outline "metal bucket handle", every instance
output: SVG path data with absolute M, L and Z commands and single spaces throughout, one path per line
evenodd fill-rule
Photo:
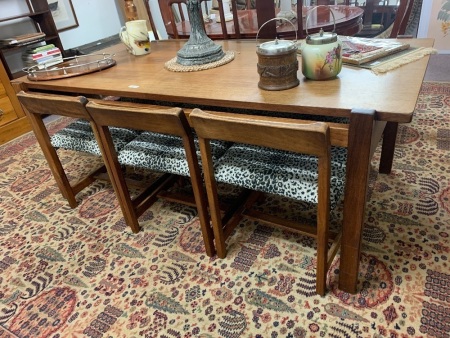
M 330 7 L 331 6 L 322 5 L 318 5 L 309 10 L 308 12 L 310 12 L 318 8 L 319 7 L 324 7 L 328 8 L 329 11 L 332 15 L 334 24 L 333 33 L 336 31 L 336 23 L 335 16 L 333 12 Z M 307 37 L 309 35 L 308 30 L 308 21 L 310 16 L 308 13 L 306 20 L 305 27 Z
M 260 30 L 268 23 L 275 20 L 284 20 L 288 22 L 293 26 L 295 32 L 295 36 L 294 45 L 297 41 L 297 30 L 294 24 L 289 20 L 285 18 L 281 17 L 279 18 L 273 18 L 267 21 L 261 25 L 261 26 L 258 30 L 256 37 L 256 43 L 258 40 L 258 38 Z M 259 47 L 259 44 L 257 44 L 257 47 Z M 277 37 L 276 40 L 278 40 Z

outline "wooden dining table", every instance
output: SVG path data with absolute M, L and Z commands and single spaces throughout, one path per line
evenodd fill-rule
M 339 289 L 351 293 L 357 292 L 362 233 L 365 217 L 365 209 L 372 155 L 380 140 L 387 124 L 407 123 L 411 121 L 427 64 L 428 56 L 381 75 L 376 75 L 368 69 L 344 66 L 337 78 L 324 81 L 307 80 L 298 70 L 299 85 L 290 89 L 279 91 L 269 91 L 258 88 L 259 76 L 257 66 L 256 42 L 252 40 L 230 40 L 218 41 L 225 51 L 234 52 L 234 58 L 230 63 L 203 71 L 175 72 L 165 69 L 165 63 L 175 57 L 177 52 L 185 44 L 185 40 L 152 41 L 150 54 L 141 56 L 130 55 L 122 44 L 108 48 L 105 52 L 115 53 L 116 65 L 104 70 L 80 76 L 46 81 L 35 81 L 22 77 L 12 81 L 15 91 L 48 91 L 56 93 L 68 93 L 88 96 L 115 96 L 147 100 L 165 101 L 180 106 L 186 104 L 217 109 L 250 109 L 255 111 L 306 114 L 320 118 L 324 116 L 349 117 L 348 134 L 332 135 L 332 143 L 348 147 L 347 171 L 343 218 L 343 234 L 340 256 Z M 401 40 L 414 46 L 430 48 L 433 44 L 433 39 Z M 393 152 L 381 159 L 392 160 Z
M 312 6 L 303 6 L 302 10 L 303 32 L 296 32 L 298 26 L 296 18 L 292 22 L 294 26 L 285 21 L 281 21 L 277 28 L 277 32 L 280 37 L 287 38 L 304 37 L 307 33 L 317 33 L 321 28 L 325 31 L 334 31 L 340 35 L 353 35 L 359 32 L 362 28 L 362 17 L 364 13 L 363 9 L 353 6 L 335 5 L 337 6 L 321 6 L 314 10 Z M 262 21 L 267 21 L 270 17 L 258 18 L 257 9 L 251 9 L 247 10 L 237 10 L 240 34 L 240 39 L 255 39 Z M 222 29 L 218 13 L 211 18 L 211 21 L 205 23 L 205 30 L 207 35 L 213 40 L 224 39 L 224 35 Z M 191 30 L 189 21 L 183 21 L 176 24 L 178 34 L 178 38 L 189 38 Z M 233 20 L 226 22 L 228 38 L 232 39 L 236 38 L 236 32 Z M 175 37 L 171 23 L 166 23 L 165 27 L 168 35 L 171 39 Z M 308 27 L 306 27 L 306 20 L 309 14 Z M 333 11 L 334 19 L 330 11 Z

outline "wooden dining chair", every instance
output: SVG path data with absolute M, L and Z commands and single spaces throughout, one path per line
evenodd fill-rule
M 247 9 L 247 10 L 250 9 L 255 8 L 255 6 L 256 0 L 236 0 L 237 8 L 238 10 Z
M 148 17 L 148 21 L 150 25 L 151 30 L 155 39 L 156 40 L 160 40 L 160 39 L 155 22 L 154 21 L 150 6 L 150 0 L 142 0 L 142 1 L 144 4 L 146 12 Z
M 326 277 L 328 269 L 339 247 L 340 241 L 340 234 L 329 236 L 330 208 L 337 204 L 344 190 L 345 183 L 346 147 L 331 147 L 329 127 L 326 123 L 227 113 L 215 113 L 194 109 L 190 115 L 190 120 L 198 136 L 202 163 L 218 257 L 225 258 L 227 250 L 225 242 L 243 216 L 306 235 L 317 239 L 317 274 L 316 289 L 318 294 L 324 295 L 326 290 Z M 250 207 L 259 199 L 262 192 L 318 204 L 316 226 L 301 224 Z M 253 190 L 246 203 L 233 210 L 233 214 L 221 214 L 217 189 L 217 182 L 225 183 Z M 216 161 L 211 155 L 210 140 L 221 140 L 235 143 Z M 334 240 L 331 248 L 327 247 L 330 237 Z
M 168 34 L 171 32 L 175 39 L 180 39 L 179 34 L 177 28 L 177 24 L 180 23 L 183 25 L 189 20 L 187 13 L 187 0 L 158 0 L 162 18 Z M 201 3 L 207 0 L 199 0 Z
M 279 22 L 275 20 L 268 22 L 268 21 L 276 17 L 275 5 L 273 0 L 258 0 L 255 5 L 257 16 L 257 20 L 258 26 L 260 30 L 258 37 L 262 39 L 273 39 L 276 37 L 294 39 L 296 36 L 294 31 L 288 34 L 279 35 L 277 32 L 277 24 L 285 24 L 289 25 L 289 23 L 283 22 L 277 23 Z M 293 22 L 296 27 L 297 39 L 301 39 L 305 38 L 303 23 L 303 15 L 302 11 L 303 7 L 303 0 L 298 0 L 296 8 L 297 8 L 297 19 Z
M 231 33 L 228 32 L 228 30 L 225 19 L 225 10 L 223 0 L 217 0 L 218 4 L 220 21 L 223 37 L 223 39 L 227 39 L 231 38 Z M 233 16 L 234 34 L 234 38 L 239 39 L 241 38 L 239 19 L 237 9 L 237 0 L 230 0 L 231 8 L 231 13 Z
M 168 34 L 173 36 L 176 40 L 180 38 L 177 28 L 177 24 L 180 23 L 184 26 L 187 26 L 186 22 L 190 19 L 185 15 L 187 11 L 186 6 L 187 0 L 158 0 L 162 18 Z M 222 0 L 218 0 L 219 17 L 221 22 L 220 24 L 222 32 L 220 39 L 227 39 L 231 38 L 231 32 L 228 31 L 227 25 L 225 19 L 225 13 Z M 236 0 L 230 0 L 231 6 L 231 11 L 233 15 L 234 31 L 234 38 L 240 38 L 240 30 L 238 17 Z M 205 22 L 203 22 L 203 26 L 205 27 Z M 199 0 L 203 2 L 207 0 Z M 206 29 L 205 30 L 208 36 L 208 33 Z
M 416 0 L 401 0 L 399 4 L 398 8 L 392 27 L 389 37 L 392 38 L 397 38 L 402 36 L 405 34 L 409 21 L 415 1 Z
M 181 22 L 182 23 L 186 22 L 185 13 L 186 0 L 158 0 L 159 5 L 162 18 L 167 31 L 168 35 L 172 34 L 175 39 L 179 39 L 179 36 L 177 28 L 177 23 Z
M 102 153 L 109 173 L 113 178 L 113 185 L 126 222 L 136 233 L 140 229 L 138 217 L 151 206 L 164 189 L 174 182 L 177 177 L 188 177 L 191 181 L 194 198 L 194 205 L 197 209 L 203 238 L 207 255 L 212 257 L 215 252 L 212 231 L 208 216 L 206 195 L 204 189 L 195 143 L 195 139 L 185 113 L 179 108 L 170 108 L 123 102 L 106 103 L 102 102 L 89 102 L 86 107 L 97 127 L 101 142 Z M 146 169 L 163 174 L 150 187 L 134 198 L 130 196 L 129 189 L 122 170 L 122 166 Z M 117 152 L 113 146 L 111 135 L 109 131 L 111 126 L 138 129 L 143 131 L 138 137 Z M 212 146 L 214 158 L 218 158 L 224 153 L 228 146 L 226 142 L 216 141 Z M 189 200 L 180 195 L 172 196 L 166 193 L 164 197 L 174 201 L 192 205 Z
M 75 208 L 78 204 L 76 196 L 79 192 L 91 184 L 101 172 L 105 172 L 105 167 L 101 166 L 76 182 L 70 182 L 57 153 L 57 149 L 59 148 L 92 154 L 97 156 L 101 156 L 101 152 L 96 137 L 95 126 L 90 123 L 91 119 L 85 108 L 88 101 L 85 97 L 81 96 L 76 97 L 72 96 L 56 95 L 20 91 L 17 96 L 25 111 L 31 123 L 34 133 L 48 163 L 60 191 L 64 198 L 66 198 L 71 208 Z M 43 120 L 46 115 L 58 115 L 70 117 L 78 119 L 61 130 L 50 136 Z M 139 134 L 136 131 L 119 128 L 111 130 L 114 140 L 114 145 L 117 149 L 121 148 Z
M 413 8 L 418 7 L 419 14 L 422 3 L 422 0 L 400 0 L 395 16 L 394 20 L 391 25 L 382 32 L 374 37 L 377 38 L 411 38 L 414 36 L 404 36 L 407 30 L 409 25 L 413 24 L 418 26 L 418 22 L 419 18 L 415 19 L 416 22 L 412 23 L 413 17 Z

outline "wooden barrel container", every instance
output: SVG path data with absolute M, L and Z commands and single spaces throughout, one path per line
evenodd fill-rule
M 299 68 L 299 64 L 297 58 L 297 48 L 294 49 L 281 51 L 274 54 L 269 54 L 261 53 L 258 49 L 257 53 L 258 57 L 258 62 L 257 67 L 260 78 L 258 83 L 258 87 L 265 90 L 283 90 L 295 87 L 295 86 L 299 85 L 299 81 L 297 77 L 297 72 Z
M 262 89 L 275 91 L 288 89 L 299 85 L 299 81 L 297 77 L 297 72 L 299 68 L 297 57 L 297 48 L 296 41 L 284 40 L 274 39 L 276 40 L 263 43 L 258 45 L 257 48 L 258 61 L 257 68 L 260 79 L 257 86 Z M 281 18 L 273 18 L 262 25 L 259 30 L 261 30 L 266 23 L 275 20 L 284 20 L 290 23 L 295 28 L 295 26 L 288 20 Z M 258 39 L 259 32 L 258 30 L 257 39 Z

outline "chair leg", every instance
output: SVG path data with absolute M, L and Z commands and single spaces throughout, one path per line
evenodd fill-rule
M 214 236 L 216 252 L 219 258 L 226 258 L 226 246 L 225 242 L 226 238 L 222 224 L 222 220 L 219 201 L 218 196 L 217 184 L 214 177 L 214 172 L 212 167 L 203 164 L 203 167 L 205 179 L 207 196 L 210 213 L 212 228 Z M 209 148 L 207 145 L 208 150 L 204 150 L 204 143 L 200 141 L 200 146 L 203 156 L 203 152 L 210 152 Z
M 221 228 L 221 221 L 220 224 L 214 224 L 213 222 L 213 228 L 215 239 L 215 241 L 217 256 L 222 259 L 226 257 L 227 253 L 227 251 L 225 242 L 226 238 L 224 235 L 223 231 Z
M 123 174 L 121 165 L 118 161 L 117 155 L 111 135 L 108 127 L 97 128 L 93 124 L 93 130 L 96 135 L 103 157 L 106 166 L 116 195 L 124 217 L 126 224 L 132 229 L 133 233 L 137 233 L 140 231 L 140 227 L 136 210 L 130 196 L 128 188 Z
M 192 139 L 184 139 L 184 146 L 186 153 L 186 157 L 188 164 L 192 188 L 199 219 L 206 252 L 209 257 L 213 257 L 216 252 L 214 244 L 214 237 L 213 230 L 211 226 L 207 206 L 208 206 L 206 193 L 203 184 L 200 167 L 198 162 L 196 153 L 190 150 L 195 148 Z
M 111 181 L 120 205 L 124 218 L 125 222 L 131 229 L 133 233 L 138 233 L 140 230 L 140 226 L 138 220 L 138 216 L 135 209 L 133 202 L 130 197 L 128 187 L 125 181 L 125 178 L 120 170 L 120 166 L 113 165 L 108 168 L 109 174 L 113 173 L 114 177 Z
M 318 236 L 317 241 L 317 264 L 316 268 L 317 272 L 316 279 L 316 291 L 318 295 L 324 296 L 326 292 L 326 282 L 328 267 L 328 239 L 324 236 Z
M 211 225 L 207 207 L 207 200 L 203 185 L 201 180 L 193 175 L 191 177 L 194 196 L 196 201 L 196 205 L 202 233 L 203 238 L 206 252 L 209 257 L 213 257 L 216 252 L 214 244 L 214 237 Z
M 318 173 L 319 177 L 318 182 L 317 220 L 317 264 L 316 271 L 317 269 L 316 282 L 316 291 L 319 295 L 324 296 L 326 291 L 326 282 L 328 267 L 328 247 L 329 235 L 330 213 L 330 186 L 331 174 L 330 157 L 327 159 L 320 157 L 318 161 Z
M 390 174 L 392 167 L 394 155 L 396 138 L 398 129 L 398 123 L 394 122 L 387 122 L 384 132 L 382 145 L 381 160 L 380 158 L 379 172 L 383 174 Z
M 29 119 L 35 132 L 35 135 L 47 161 L 54 178 L 60 191 L 64 198 L 66 198 L 71 208 L 77 207 L 78 203 L 76 200 L 75 194 L 66 175 L 62 165 L 55 149 L 51 143 L 50 137 L 41 116 L 37 116 L 34 114 L 28 114 Z
M 329 221 L 329 208 L 328 210 L 329 203 L 324 206 L 320 205 L 320 197 L 319 200 L 317 215 L 317 264 L 316 269 L 317 273 L 316 278 L 316 291 L 318 295 L 324 296 L 326 292 L 326 282 L 328 267 L 328 259 Z

